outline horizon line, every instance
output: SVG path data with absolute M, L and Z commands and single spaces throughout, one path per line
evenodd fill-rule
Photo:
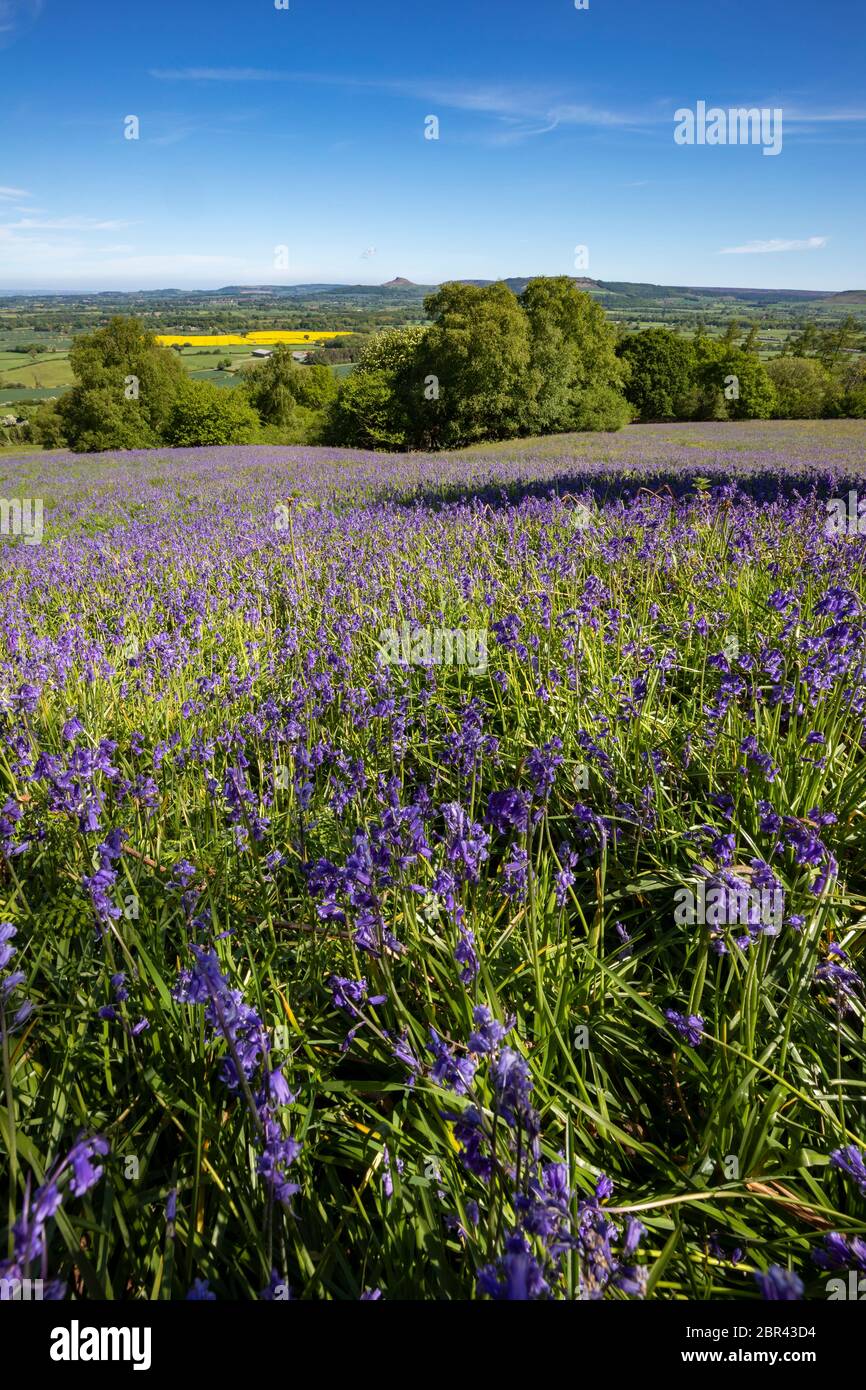
M 566 278 L 601 286 L 616 284 L 623 285 L 651 286 L 666 289 L 713 291 L 721 293 L 750 293 L 759 292 L 829 296 L 841 294 L 866 294 L 866 289 L 852 288 L 813 289 L 803 286 L 790 286 L 698 284 L 675 284 L 659 281 L 613 279 L 580 275 L 510 275 L 497 277 L 473 276 L 456 276 L 437 281 L 409 281 L 404 285 L 394 285 L 392 281 L 351 281 L 323 280 L 291 282 L 231 282 L 208 286 L 204 285 L 190 286 L 166 285 L 149 288 L 142 286 L 123 288 L 116 287 L 102 288 L 80 286 L 67 288 L 9 287 L 0 286 L 0 298 L 23 297 L 68 297 L 74 295 L 132 295 L 168 293 L 187 294 L 211 294 L 229 289 L 269 291 L 276 290 L 322 288 L 332 289 L 437 288 L 450 283 L 503 283 L 509 280 L 526 280 L 550 278 Z

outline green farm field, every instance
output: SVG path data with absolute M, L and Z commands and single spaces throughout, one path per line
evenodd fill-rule
M 11 351 L 10 333 L 0 337 L 0 405 L 42 400 L 58 395 L 75 384 L 67 346 L 39 355 L 35 360 L 20 352 Z M 211 381 L 218 385 L 231 387 L 238 384 L 240 370 L 265 359 L 255 358 L 248 347 L 229 346 L 224 348 L 185 349 L 178 354 L 185 369 L 192 379 Z M 332 369 L 337 376 L 345 376 L 353 364 L 340 364 Z M 231 366 L 221 371 L 217 364 L 230 358 Z M 33 334 L 17 334 L 26 343 L 32 342 Z

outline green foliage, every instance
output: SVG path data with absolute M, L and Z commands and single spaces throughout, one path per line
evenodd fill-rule
M 397 449 L 404 448 L 407 443 L 408 420 L 400 408 L 400 403 L 394 392 L 394 379 L 384 371 L 360 371 L 355 370 L 343 383 L 329 413 L 326 435 L 328 442 L 349 447 Z
M 833 370 L 843 362 L 846 354 L 855 344 L 859 333 L 859 328 L 856 319 L 849 313 L 841 324 L 825 330 L 820 334 L 817 355 L 822 364 L 829 370 Z
M 525 434 L 574 429 L 617 429 L 631 417 L 620 390 L 627 372 L 615 353 L 615 338 L 599 307 L 566 277 L 530 280 L 519 300 L 504 282 L 482 287 L 452 281 L 424 300 L 432 325 L 388 331 L 375 337 L 362 354 L 352 377 L 344 382 L 330 417 L 330 437 L 336 442 L 365 447 L 453 447 Z
M 165 442 L 174 447 L 212 446 L 249 443 L 256 438 L 259 426 L 258 416 L 242 393 L 226 389 L 207 381 L 187 381 L 178 393 L 169 416 L 164 435 Z
M 693 410 L 693 388 L 697 363 L 694 346 L 689 340 L 664 328 L 654 328 L 626 337 L 618 350 L 631 370 L 625 390 L 626 397 L 638 413 L 638 418 L 645 421 L 684 418 Z
M 427 331 L 424 326 L 412 326 L 405 328 L 388 329 L 368 339 L 357 359 L 356 371 L 362 373 L 385 372 L 396 377 L 411 370 L 426 339 Z
M 57 409 L 57 402 L 51 401 L 41 403 L 29 412 L 29 431 L 31 439 L 46 449 L 56 449 L 64 447 L 63 419 Z
M 62 431 L 68 446 L 77 451 L 96 451 L 109 448 L 147 448 L 159 443 L 178 391 L 187 379 L 184 369 L 171 350 L 160 346 L 137 319 L 114 317 L 106 327 L 76 339 L 70 351 L 70 361 L 77 383 L 56 405 Z
M 309 409 L 299 404 L 287 425 L 261 424 L 255 442 L 262 444 L 273 444 L 286 446 L 303 444 L 316 445 L 328 442 L 326 430 L 329 415 L 326 411 Z
M 619 390 L 610 384 L 598 383 L 590 383 L 579 395 L 572 413 L 573 424 L 569 427 L 576 431 L 596 432 L 601 431 L 615 431 L 621 429 L 631 421 L 633 413 L 629 403 Z
M 96 452 L 107 449 L 141 449 L 153 447 L 160 442 L 160 435 L 153 429 L 138 402 L 127 398 L 114 387 L 104 386 L 88 388 L 75 387 L 59 399 L 56 409 L 65 441 L 75 452 Z
M 834 382 L 827 370 L 817 359 L 797 357 L 781 357 L 768 362 L 767 370 L 775 389 L 777 399 L 775 415 L 785 418 L 819 418 L 831 410 L 834 393 Z
M 422 437 L 424 424 L 418 402 L 425 400 L 423 385 L 414 386 L 419 381 L 421 356 L 426 357 L 427 330 L 419 325 L 387 330 L 368 339 L 358 357 L 354 372 L 344 380 L 329 415 L 326 438 L 336 443 L 368 448 L 405 448 Z
M 866 418 L 866 359 L 859 358 L 847 361 L 838 376 L 838 386 L 841 394 L 839 414 L 853 418 Z
M 298 368 L 294 382 L 295 397 L 300 406 L 313 410 L 325 409 L 337 394 L 337 381 L 328 367 L 316 365 L 306 365 Z
M 432 323 L 419 354 L 411 395 L 414 408 L 416 437 L 423 433 L 430 442 L 452 447 L 486 439 L 506 438 L 520 433 L 524 425 L 531 354 L 528 321 L 512 291 L 501 282 L 485 287 L 449 282 L 423 301 Z
M 259 364 L 245 369 L 243 388 L 250 402 L 264 424 L 296 431 L 301 419 L 298 408 L 303 407 L 308 410 L 323 410 L 336 395 L 337 386 L 333 376 L 326 366 L 301 366 L 293 359 L 291 346 L 281 344 L 275 348 L 270 358 Z
M 530 337 L 530 356 L 527 409 L 522 420 L 523 433 L 559 432 L 574 429 L 617 429 L 631 417 L 621 394 L 627 373 L 616 353 L 616 340 L 600 306 L 567 277 L 547 277 L 530 280 L 519 301 L 528 321 Z
M 737 394 L 728 399 L 728 419 L 768 419 L 773 415 L 776 405 L 775 393 L 772 382 L 763 363 L 753 355 L 741 350 L 728 355 L 722 362 L 726 377 L 733 375 L 737 380 Z
M 772 382 L 765 367 L 758 358 L 742 349 L 703 339 L 696 350 L 696 364 L 695 377 L 697 392 L 696 412 L 700 419 L 770 419 L 774 412 L 776 400 Z
M 817 327 L 808 321 L 796 338 L 788 337 L 781 357 L 764 364 L 757 355 L 758 325 L 725 317 L 726 332 L 714 338 L 700 319 L 692 340 L 657 326 L 618 338 L 598 302 L 566 276 L 480 285 L 448 282 L 423 301 L 431 323 L 388 328 L 372 337 L 360 333 L 327 345 L 303 366 L 293 359 L 291 345 L 281 344 L 266 361 L 240 371 L 240 393 L 261 422 L 263 442 L 288 444 L 329 442 L 367 448 L 436 449 L 531 434 L 618 429 L 636 415 L 642 420 L 799 418 L 866 414 L 866 399 L 855 316 Z M 189 379 L 178 351 L 161 347 L 138 319 L 115 316 L 107 325 L 74 340 L 68 363 L 51 361 L 45 370 L 74 370 L 75 386 L 38 415 L 27 436 L 51 449 L 66 445 L 78 451 L 149 448 L 174 441 L 174 431 L 252 437 L 249 417 L 227 405 L 188 396 L 178 413 L 173 405 Z M 353 362 L 355 375 L 337 379 L 331 368 L 336 360 Z M 234 359 L 215 348 L 199 355 L 217 358 L 219 369 L 231 369 Z M 217 317 L 200 327 L 215 331 L 238 325 Z M 35 347 L 17 343 L 12 350 L 33 354 Z M 262 322 L 253 311 L 245 327 Z

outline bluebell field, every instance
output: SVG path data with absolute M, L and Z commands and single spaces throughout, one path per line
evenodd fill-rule
M 0 1033 L 2 1037 L 0 1289 L 35 1278 L 53 1299 L 826 1299 L 866 1262 L 863 928 L 866 903 L 866 425 L 829 421 L 656 426 L 436 457 L 260 447 L 98 455 L 41 454 L 0 461 L 3 497 L 42 502 L 42 536 L 9 533 L 0 544 Z M 424 632 L 430 641 L 383 643 L 382 635 Z

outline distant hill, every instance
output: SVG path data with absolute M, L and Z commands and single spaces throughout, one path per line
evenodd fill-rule
M 292 299 L 332 299 L 337 303 L 351 299 L 374 300 L 379 296 L 395 294 L 401 304 L 422 299 L 439 288 L 438 284 L 420 284 L 401 275 L 381 284 L 351 284 L 343 282 L 322 282 L 295 284 L 228 285 L 215 289 L 183 290 L 175 288 L 135 291 L 87 291 L 56 293 L 0 293 L 0 297 L 8 302 L 51 299 L 81 302 L 88 300 L 166 300 L 211 301 L 224 298 L 246 301 Z M 575 285 L 602 300 L 605 308 L 628 310 L 638 304 L 656 304 L 665 308 L 701 307 L 701 301 L 759 306 L 773 304 L 789 306 L 821 302 L 830 305 L 866 305 L 866 289 L 827 290 L 751 288 L 715 286 L 673 286 L 642 282 L 606 281 L 585 276 L 572 276 Z M 533 276 L 506 277 L 503 282 L 519 295 Z M 482 287 L 495 283 L 490 279 L 465 278 L 459 282 Z
M 11 314 L 21 331 L 27 326 L 77 333 L 99 326 L 112 314 L 140 314 L 158 331 L 169 333 L 239 333 L 251 327 L 283 327 L 365 333 L 422 322 L 425 318 L 424 300 L 441 288 L 436 284 L 421 284 L 399 274 L 383 283 L 230 284 L 217 289 L 182 290 L 175 287 L 141 291 L 104 291 L 0 293 L 0 308 L 5 316 Z M 657 324 L 686 330 L 701 322 L 713 332 L 736 320 L 765 329 L 764 347 L 771 351 L 780 331 L 798 329 L 807 318 L 826 326 L 854 316 L 862 333 L 866 326 L 866 289 L 828 290 L 665 285 L 651 283 L 601 280 L 585 274 L 568 277 L 577 288 L 589 294 L 612 322 L 632 331 Z M 512 276 L 500 281 L 520 296 L 533 276 Z M 460 283 L 481 287 L 493 284 L 494 280 L 465 278 Z
M 572 276 L 572 280 L 580 288 L 601 299 L 608 308 L 620 307 L 626 309 L 632 304 L 654 302 L 675 307 L 674 302 L 685 304 L 703 300 L 726 301 L 756 307 L 769 304 L 806 304 L 816 302 L 866 304 L 866 290 L 831 291 L 827 290 L 755 288 L 712 286 L 672 286 L 650 283 L 601 280 L 584 276 Z M 272 297 L 334 296 L 335 300 L 349 296 L 366 298 L 395 291 L 407 297 L 421 299 L 439 288 L 437 284 L 422 284 L 398 276 L 380 285 L 335 283 L 320 283 L 296 285 L 228 286 L 215 291 L 193 292 L 212 297 L 224 296 L 238 298 L 254 295 Z M 533 276 L 505 277 L 504 282 L 515 294 L 521 294 Z M 481 287 L 495 283 L 490 279 L 465 278 L 460 282 Z
M 779 302 L 791 300 L 804 301 L 838 298 L 838 292 L 805 290 L 717 287 L 668 286 L 650 283 L 632 282 L 612 282 L 584 277 L 571 277 L 575 284 L 588 292 L 608 297 L 642 302 L 700 298 L 717 300 L 731 299 L 746 303 Z M 531 277 L 507 278 L 504 282 L 516 293 L 521 293 Z M 473 280 L 464 282 L 482 286 L 494 283 L 488 280 Z M 848 295 L 862 293 L 858 291 L 846 291 Z

